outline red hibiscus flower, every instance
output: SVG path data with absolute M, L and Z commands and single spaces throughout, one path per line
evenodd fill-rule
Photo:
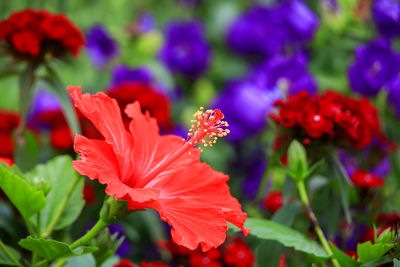
M 93 140 L 80 135 L 75 136 L 74 145 L 75 151 L 81 154 L 80 160 L 74 161 L 73 166 L 80 174 L 85 175 L 92 179 L 98 179 L 100 183 L 107 184 L 106 193 L 118 199 L 127 201 L 129 210 L 152 208 L 159 212 L 161 219 L 169 223 L 172 227 L 171 233 L 174 241 L 178 244 L 195 250 L 200 244 L 204 252 L 223 243 L 225 239 L 228 221 L 240 227 L 247 236 L 250 230 L 243 227 L 246 217 L 238 201 L 231 196 L 227 182 L 228 176 L 213 170 L 208 164 L 200 162 L 200 156 L 199 149 L 192 147 L 198 144 L 212 145 L 217 137 L 226 135 L 229 131 L 222 128 L 228 124 L 221 121 L 223 115 L 221 111 L 215 110 L 200 111 L 195 114 L 192 129 L 188 135 L 190 139 L 186 141 L 179 137 L 172 135 L 160 136 L 156 120 L 150 117 L 149 113 L 142 114 L 140 104 L 136 102 L 127 106 L 125 112 L 132 120 L 127 131 L 123 123 L 121 113 L 116 101 L 103 93 L 92 95 L 86 94 L 82 95 L 80 87 L 73 87 L 67 87 L 76 108 L 93 123 L 103 136 L 104 140 Z

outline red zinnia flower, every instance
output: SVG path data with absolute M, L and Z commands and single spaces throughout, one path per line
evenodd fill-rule
M 142 262 L 139 267 L 168 267 L 170 266 L 161 262 Z
M 250 267 L 254 265 L 255 263 L 255 258 L 253 253 L 244 241 L 239 238 L 235 238 L 234 242 L 228 245 L 225 250 L 224 255 L 224 262 L 230 266 L 239 267 Z
M 170 115 L 169 101 L 167 97 L 159 92 L 158 92 L 149 84 L 138 82 L 123 82 L 111 87 L 107 89 L 107 94 L 111 97 L 117 100 L 117 101 L 122 111 L 127 105 L 135 101 L 139 101 L 142 111 L 148 110 L 150 113 L 150 115 L 156 119 L 162 129 L 166 130 L 170 130 L 172 126 Z M 121 115 L 126 125 L 129 125 L 130 119 L 124 114 Z
M 72 133 L 68 125 L 63 126 L 57 127 L 51 130 L 50 137 L 50 142 L 53 148 L 61 150 L 66 150 L 71 149 L 71 148 L 73 144 Z
M 91 184 L 87 183 L 84 185 L 83 192 L 83 197 L 86 203 L 86 204 L 90 205 L 95 203 L 97 198 L 96 195 L 96 191 L 94 187 Z
M 378 176 L 374 174 L 361 170 L 357 170 L 352 173 L 351 178 L 351 179 L 355 186 L 362 187 L 371 188 L 382 187 L 384 184 L 384 180 Z
M 274 213 L 280 209 L 283 205 L 283 196 L 281 192 L 277 191 L 271 191 L 267 196 L 264 201 L 263 206 L 271 212 Z
M 191 256 L 190 254 L 189 263 L 190 261 L 190 267 L 222 267 L 222 264 L 218 261 L 221 257 L 221 252 L 217 249 L 213 249 L 205 253 L 198 251 L 194 252 Z
M 4 20 L 0 21 L 0 41 L 3 40 L 6 42 L 6 51 L 10 54 L 19 59 L 33 60 L 35 63 L 45 61 L 53 57 L 61 57 L 69 53 L 76 57 L 79 53 L 79 49 L 83 46 L 85 41 L 82 33 L 67 17 L 61 14 L 52 14 L 44 10 L 37 10 L 28 9 L 20 11 L 14 12 L 10 17 Z
M 125 112 L 132 120 L 127 131 L 123 123 L 120 110 L 116 101 L 105 94 L 100 92 L 95 95 L 86 94 L 82 95 L 80 87 L 69 86 L 68 89 L 75 105 L 96 127 L 103 136 L 104 140 L 92 140 L 80 135 L 76 135 L 74 145 L 75 151 L 82 154 L 80 160 L 72 162 L 74 167 L 79 173 L 87 176 L 91 179 L 98 179 L 100 183 L 107 184 L 106 193 L 120 200 L 128 200 L 128 208 L 132 210 L 152 208 L 158 211 L 162 220 L 167 221 L 172 227 L 171 233 L 173 239 L 177 244 L 185 246 L 191 249 L 195 249 L 201 244 L 202 249 L 206 251 L 223 243 L 225 239 L 228 221 L 240 227 L 246 235 L 250 232 L 242 226 L 247 218 L 238 201 L 232 197 L 227 184 L 228 176 L 213 170 L 208 164 L 200 162 L 200 155 L 199 150 L 193 147 L 197 144 L 212 145 L 217 137 L 226 135 L 228 131 L 223 129 L 228 123 L 220 121 L 223 117 L 222 111 L 216 110 L 199 111 L 195 114 L 192 129 L 188 135 L 190 139 L 186 141 L 179 137 L 172 135 L 160 136 L 156 120 L 147 113 L 142 115 L 140 104 L 136 102 L 127 106 Z
M 133 264 L 130 260 L 126 259 L 122 259 L 117 263 L 112 266 L 115 267 L 138 267 L 137 265 Z

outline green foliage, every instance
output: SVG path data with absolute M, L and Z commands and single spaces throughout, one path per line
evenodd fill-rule
M 334 258 L 336 258 L 338 262 L 339 262 L 341 266 L 351 267 L 355 267 L 360 266 L 360 263 L 356 261 L 356 260 L 349 256 L 338 248 L 332 243 L 330 243 L 330 247 L 331 246 Z
M 10 259 L 10 258 L 5 252 L 5 251 L 0 248 L 0 266 L 19 266 L 14 262 Z M 13 255 L 16 260 L 19 260 L 21 257 L 19 253 L 15 250 L 12 248 L 8 246 L 6 246 L 6 249 Z
M 73 223 L 79 215 L 85 203 L 82 194 L 84 182 L 72 167 L 72 161 L 71 156 L 63 155 L 55 158 L 45 164 L 39 165 L 28 174 L 33 180 L 37 179 L 44 180 L 50 189 L 46 197 L 47 199 L 47 203 L 45 207 L 41 212 L 40 216 L 41 224 L 41 231 L 46 231 L 43 235 L 47 235 L 52 229 L 59 230 Z
M 109 258 L 114 255 L 115 252 L 124 240 L 124 237 L 118 238 L 118 233 L 111 235 L 107 228 L 100 232 L 100 233 L 95 240 L 95 244 L 98 249 L 98 250 L 93 253 L 93 255 L 96 261 L 96 265 L 99 266 Z
M 20 145 L 16 146 L 15 155 L 15 161 L 19 168 L 24 171 L 27 171 L 31 169 L 37 164 L 39 163 L 40 155 L 40 150 L 39 145 L 37 139 L 33 133 L 29 131 L 24 131 L 23 136 L 23 143 Z
M 328 164 L 330 169 L 333 173 L 333 177 L 337 179 L 339 184 L 340 190 L 340 194 L 342 206 L 344 211 L 347 222 L 351 222 L 351 218 L 349 208 L 350 204 L 349 203 L 349 193 L 351 184 L 349 183 L 350 179 L 348 176 L 346 171 L 339 160 L 337 155 L 332 155 L 329 160 L 329 164 Z
M 85 247 L 74 250 L 71 249 L 68 244 L 61 242 L 53 240 L 48 240 L 41 238 L 34 238 L 28 235 L 28 238 L 20 240 L 18 244 L 22 247 L 33 252 L 50 261 L 55 259 L 62 258 L 80 256 L 87 253 L 92 253 L 98 249 L 94 247 Z
M 283 249 L 282 245 L 276 241 L 270 240 L 259 240 L 259 244 L 257 246 L 255 251 L 256 261 L 259 265 L 257 266 L 262 266 L 262 263 L 268 262 L 272 266 L 276 266 L 279 261 L 280 255 Z M 296 217 L 299 215 L 302 209 L 301 203 L 297 202 L 292 202 L 285 205 L 278 210 L 274 215 L 271 220 L 277 223 L 279 223 L 287 226 L 291 226 Z
M 359 257 L 359 261 L 362 263 L 365 263 L 373 260 L 378 259 L 381 257 L 392 248 L 394 247 L 394 244 L 382 243 L 378 243 L 372 244 L 371 240 L 357 245 L 357 253 Z
M 277 241 L 283 245 L 287 247 L 292 247 L 297 250 L 315 256 L 319 258 L 328 258 L 328 256 L 321 246 L 316 242 L 307 238 L 305 235 L 299 232 L 281 224 L 263 219 L 248 218 L 246 222 L 245 227 L 251 228 L 251 234 L 256 236 L 261 239 L 268 240 L 273 240 Z
M 0 187 L 4 192 L 13 204 L 18 210 L 27 222 L 34 214 L 35 214 L 44 208 L 46 204 L 46 199 L 42 191 L 37 189 L 33 186 L 29 184 L 22 178 L 13 173 L 11 170 L 3 165 L 0 165 Z
M 304 147 L 301 143 L 294 139 L 289 146 L 288 151 L 288 168 L 283 171 L 295 180 L 295 181 L 299 182 L 304 180 L 312 174 L 322 163 L 322 161 L 319 161 L 313 165 L 314 166 L 309 167 L 307 161 L 307 155 L 306 151 Z
M 394 267 L 400 267 L 400 261 L 398 259 L 394 259 L 393 261 Z

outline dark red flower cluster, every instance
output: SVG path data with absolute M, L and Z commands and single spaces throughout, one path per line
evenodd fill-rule
M 14 142 L 12 137 L 12 133 L 18 126 L 20 121 L 20 117 L 18 113 L 10 111 L 6 111 L 2 110 L 4 111 L 0 111 L 0 157 L 2 161 L 9 165 L 13 162 L 13 158 Z
M 229 244 L 212 249 L 207 252 L 202 252 L 201 249 L 190 250 L 171 241 L 159 244 L 161 248 L 167 249 L 171 254 L 175 262 L 183 264 L 184 266 L 197 267 L 221 267 L 225 266 L 234 267 L 250 267 L 255 265 L 255 258 L 253 253 L 245 242 L 239 238 L 235 238 Z
M 277 191 L 273 191 L 269 192 L 265 199 L 263 203 L 263 207 L 273 213 L 274 213 L 280 209 L 283 205 L 283 195 L 281 192 Z
M 107 94 L 111 97 L 117 100 L 119 106 L 121 110 L 124 110 L 127 105 L 135 101 L 139 101 L 143 112 L 147 110 L 151 116 L 157 119 L 157 121 L 162 129 L 167 131 L 172 129 L 172 125 L 170 116 L 170 104 L 168 98 L 163 94 L 154 89 L 149 83 L 133 82 L 122 82 L 107 89 Z M 123 120 L 125 125 L 128 126 L 131 119 L 124 114 L 123 115 Z
M 97 199 L 96 191 L 94 187 L 90 183 L 86 183 L 84 186 L 83 191 L 83 197 L 87 205 L 91 205 L 95 203 Z
M 21 57 L 39 57 L 43 59 L 45 57 L 58 57 L 70 53 L 74 56 L 78 55 L 81 48 L 85 42 L 83 35 L 79 29 L 63 14 L 52 14 L 45 10 L 36 10 L 28 9 L 12 13 L 8 19 L 0 21 L 0 41 L 4 40 L 9 46 L 14 55 Z
M 274 105 L 279 108 L 278 114 L 272 114 L 271 118 L 278 123 L 286 128 L 294 129 L 296 134 L 308 145 L 314 139 L 324 138 L 334 139 L 342 145 L 344 140 L 349 145 L 357 149 L 362 149 L 371 143 L 374 138 L 381 140 L 386 140 L 381 130 L 380 124 L 376 108 L 366 98 L 358 99 L 354 99 L 333 91 L 327 91 L 322 94 L 316 95 L 309 95 L 306 91 L 302 91 L 297 94 L 289 96 L 288 100 L 278 100 Z
M 130 260 L 126 259 L 122 259 L 117 263 L 112 266 L 115 267 L 169 267 L 168 265 L 161 262 L 143 262 L 139 265 L 137 265 L 131 262 Z

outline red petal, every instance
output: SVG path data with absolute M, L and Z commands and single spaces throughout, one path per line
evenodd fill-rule
M 116 101 L 100 91 L 97 95 L 83 94 L 82 96 L 81 87 L 68 86 L 67 90 L 68 90 L 74 102 L 75 107 L 79 109 L 85 117 L 87 117 L 96 127 L 104 137 L 106 142 L 112 145 L 116 154 L 123 155 L 129 153 L 129 149 L 131 146 L 131 138 L 126 130 L 122 121 L 121 113 L 118 105 Z

